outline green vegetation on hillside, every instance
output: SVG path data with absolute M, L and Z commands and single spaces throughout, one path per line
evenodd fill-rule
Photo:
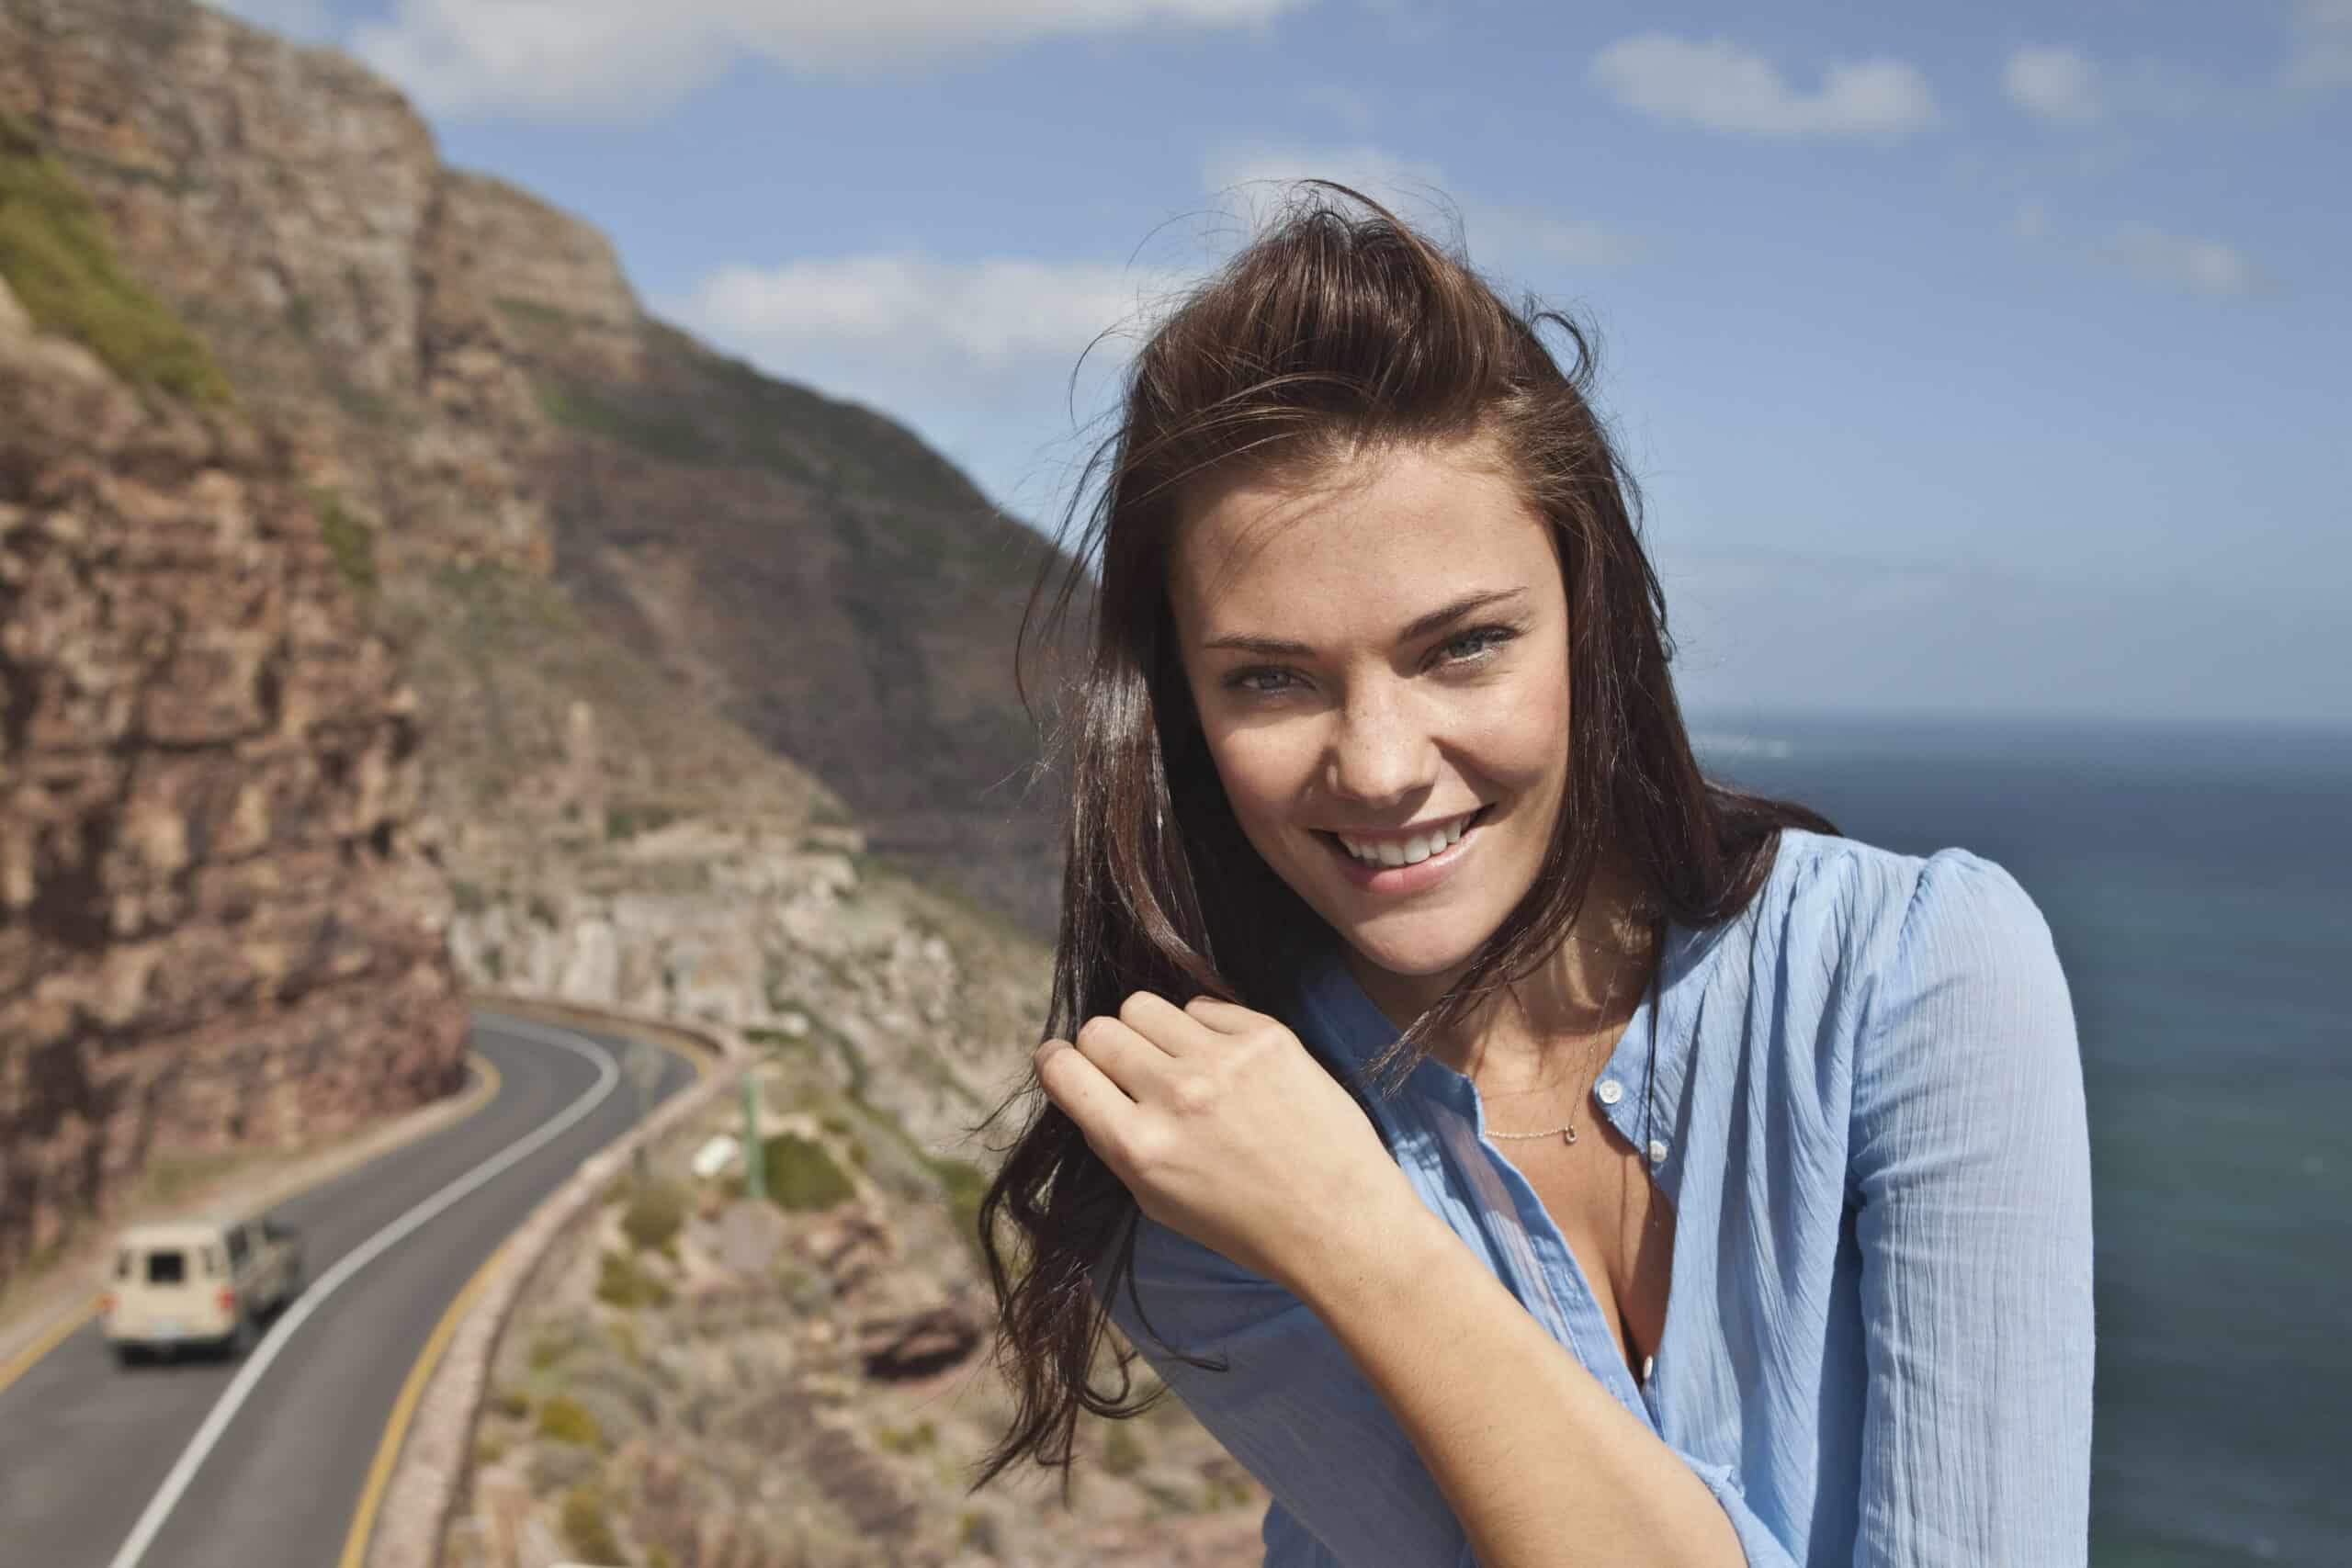
M 201 342 L 161 302 L 119 269 L 91 203 L 27 125 L 0 113 L 0 274 L 38 325 L 79 340 L 127 382 L 203 404 L 224 403 L 232 400 L 230 385 Z
M 854 1196 L 854 1186 L 821 1144 L 789 1134 L 780 1134 L 767 1139 L 763 1145 L 766 1179 L 771 1200 L 788 1213 L 826 1209 Z
M 378 587 L 373 529 L 353 514 L 332 491 L 321 491 L 312 494 L 312 502 L 322 535 L 341 576 L 355 595 L 364 600 L 372 597 Z

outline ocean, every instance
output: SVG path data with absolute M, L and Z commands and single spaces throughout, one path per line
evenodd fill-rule
M 2052 930 L 2079 1021 L 2092 1143 L 2097 1332 L 2091 1562 L 2095 1568 L 2184 1568 L 2190 1564 L 2352 1564 L 2352 733 L 2017 722 L 1765 719 L 1695 716 L 1692 728 L 1711 775 L 1820 809 L 1848 836 L 1914 854 L 1959 844 L 2007 866 L 2036 900 Z

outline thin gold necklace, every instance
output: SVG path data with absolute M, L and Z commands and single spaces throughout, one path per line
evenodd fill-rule
M 1487 1128 L 1486 1135 L 1490 1138 L 1504 1140 L 1522 1140 L 1564 1135 L 1564 1146 L 1573 1146 L 1577 1141 L 1573 1120 L 1575 1108 L 1572 1104 L 1569 1122 L 1564 1126 L 1532 1132 L 1503 1133 Z M 1611 989 L 1603 1003 L 1604 1016 L 1609 1006 L 1613 1003 L 1618 976 L 1612 975 Z M 1655 971 L 1662 966 L 1662 958 L 1654 946 L 1652 956 Z M 1652 1018 L 1652 1036 L 1655 1041 L 1655 1017 Z

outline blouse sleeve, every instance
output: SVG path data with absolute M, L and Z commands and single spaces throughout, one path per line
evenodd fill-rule
M 1313 1311 L 1289 1292 L 1147 1216 L 1137 1215 L 1135 1292 L 1113 1289 L 1107 1303 L 1113 1320 L 1159 1376 L 1221 1444 L 1273 1495 L 1264 1527 L 1265 1568 L 1475 1568 L 1466 1536 L 1412 1444 L 1367 1379 Z M 1175 1349 L 1227 1363 L 1222 1371 L 1195 1367 L 1170 1354 L 1136 1317 L 1136 1296 L 1149 1325 Z M 1101 1269 L 1097 1292 L 1111 1286 L 1108 1265 Z
M 1864 1020 L 1855 1068 L 1851 1155 L 1867 1371 L 1856 1568 L 2006 1562 L 2052 1568 L 2086 1562 L 2094 1337 L 2090 1170 L 2083 1077 L 2069 994 L 2046 923 L 2007 871 L 1962 851 L 1946 850 L 1928 861 Z
M 1263 1525 L 1264 1568 L 1477 1568 L 1466 1533 L 1394 1414 L 1322 1321 L 1293 1294 L 1175 1231 L 1138 1215 L 1136 1284 L 1150 1325 L 1176 1349 L 1226 1359 L 1227 1371 L 1199 1369 L 1170 1354 L 1137 1320 L 1134 1296 L 1120 1288 L 1107 1303 L 1114 1322 L 1193 1414 L 1274 1496 Z M 1728 1514 L 1750 1568 L 1795 1568 L 1794 1559 L 1747 1505 L 1731 1470 L 1678 1450 Z M 1107 1267 L 1098 1272 L 1098 1296 L 1110 1277 Z

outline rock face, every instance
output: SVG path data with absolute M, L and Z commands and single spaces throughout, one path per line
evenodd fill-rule
M 273 449 L 235 412 L 135 393 L 90 352 L 36 325 L 0 283 L 0 1277 L 107 1201 L 144 1163 L 253 1142 L 305 1143 L 451 1089 L 460 1077 L 465 1020 L 443 939 L 449 896 L 413 832 L 420 781 L 414 705 L 381 641 L 367 634 L 313 510 Z
M 1020 606 L 1046 548 L 903 428 L 876 413 L 763 378 L 647 316 L 600 233 L 507 184 L 440 165 L 424 125 L 394 91 L 338 54 L 295 47 L 184 0 L 0 0 L 0 104 L 51 141 L 103 210 L 127 264 L 198 327 L 245 400 L 288 441 L 297 474 L 369 535 L 384 587 L 381 626 L 401 649 L 430 715 L 463 711 L 479 648 L 458 642 L 445 611 L 452 594 L 500 585 L 497 616 L 528 616 L 534 587 L 552 576 L 582 632 L 620 649 L 674 688 L 670 694 L 815 774 L 889 854 L 1041 931 L 1050 925 L 1056 854 L 1042 799 L 1023 809 L 1023 776 L 1038 748 L 1011 678 Z M 546 788 L 490 739 L 433 770 L 431 805 L 450 817 Z M 692 784 L 666 774 L 613 792 L 622 807 Z M 586 694 L 617 722 L 612 693 Z

